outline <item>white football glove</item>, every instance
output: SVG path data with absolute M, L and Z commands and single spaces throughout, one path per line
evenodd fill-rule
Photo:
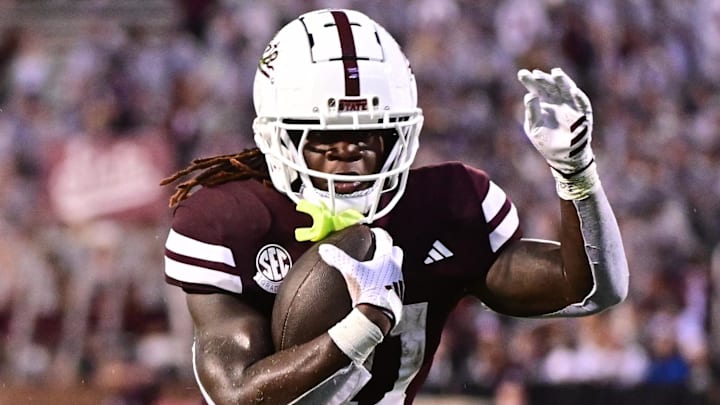
M 363 303 L 371 304 L 382 309 L 392 318 L 394 327 L 400 322 L 402 313 L 402 297 L 404 290 L 404 281 L 401 269 L 403 257 L 403 252 L 401 248 L 393 245 L 393 240 L 387 232 L 379 228 L 372 228 L 375 238 L 375 251 L 372 260 L 362 262 L 354 259 L 342 250 L 331 244 L 322 244 L 319 248 L 319 254 L 326 263 L 340 271 L 346 281 L 353 306 Z
M 518 78 L 528 91 L 524 98 L 525 110 L 524 131 L 534 146 L 546 160 L 551 167 L 556 180 L 557 191 L 561 198 L 569 200 L 576 200 L 584 198 L 599 185 L 591 143 L 593 124 L 592 107 L 586 94 L 577 87 L 573 80 L 559 68 L 553 68 L 550 74 L 542 71 L 521 69 L 518 73 Z

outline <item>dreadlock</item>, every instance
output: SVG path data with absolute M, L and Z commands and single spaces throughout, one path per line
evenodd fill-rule
M 222 155 L 206 158 L 195 159 L 189 166 L 161 180 L 160 186 L 167 185 L 198 170 L 204 170 L 194 177 L 177 185 L 174 193 L 169 200 L 169 207 L 173 207 L 189 196 L 195 186 L 213 186 L 236 180 L 256 179 L 268 185 L 272 185 L 263 154 L 258 148 L 251 148 L 235 154 Z

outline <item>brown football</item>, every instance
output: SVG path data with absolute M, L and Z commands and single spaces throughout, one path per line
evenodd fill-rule
M 307 342 L 320 335 L 347 315 L 352 309 L 351 301 L 346 284 L 340 272 L 324 262 L 318 252 L 319 246 L 324 243 L 335 245 L 357 260 L 367 260 L 372 257 L 375 247 L 373 235 L 369 227 L 365 225 L 355 225 L 330 235 L 321 241 L 316 243 L 299 258 L 289 271 L 277 293 L 273 308 L 271 329 L 273 342 L 277 351 Z

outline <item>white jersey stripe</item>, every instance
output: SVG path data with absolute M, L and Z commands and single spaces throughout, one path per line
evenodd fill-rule
M 214 270 L 199 266 L 191 265 L 184 263 L 165 257 L 165 273 L 168 277 L 182 282 L 207 285 L 213 286 L 225 290 L 240 294 L 242 291 L 242 283 L 239 276 L 226 273 L 220 271 Z
M 516 232 L 519 225 L 519 219 L 515 205 L 511 205 L 510 209 L 503 219 L 494 230 L 489 234 L 490 243 L 492 251 L 495 252 L 507 242 Z M 482 203 L 482 207 L 486 221 L 490 222 L 497 216 L 507 201 L 507 197 L 504 191 L 497 185 L 490 180 L 488 191 Z
M 482 209 L 484 213 L 486 221 L 491 221 L 497 214 L 501 209 L 505 203 L 507 199 L 505 192 L 498 186 L 494 182 L 490 181 L 488 191 L 482 203 Z
M 511 205 L 510 210 L 497 227 L 489 234 L 490 243 L 492 251 L 495 252 L 511 238 L 517 230 L 519 225 L 519 219 L 515 205 Z
M 171 229 L 167 238 L 165 246 L 168 250 L 181 255 L 207 261 L 222 263 L 235 267 L 235 263 L 233 255 L 229 248 L 219 245 L 215 245 L 199 241 L 195 239 L 182 235 Z

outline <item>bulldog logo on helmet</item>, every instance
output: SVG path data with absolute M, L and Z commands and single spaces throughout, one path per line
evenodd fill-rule
M 273 62 L 277 59 L 278 55 L 278 48 L 277 43 L 269 43 L 265 49 L 259 61 L 258 66 L 259 71 L 264 75 L 269 78 L 271 78 L 271 74 L 274 70 Z

